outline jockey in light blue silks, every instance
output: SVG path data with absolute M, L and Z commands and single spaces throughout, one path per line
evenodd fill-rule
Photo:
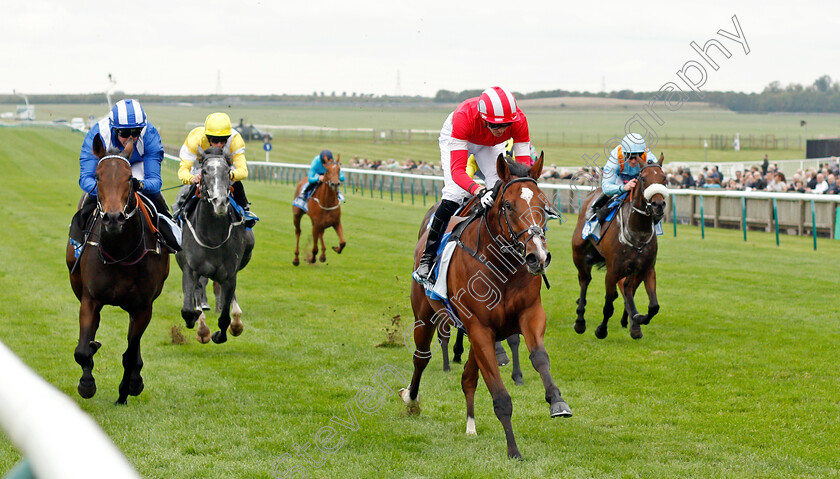
M 638 176 L 641 170 L 641 164 L 650 161 L 656 162 L 655 155 L 649 152 L 644 139 L 641 135 L 634 133 L 629 133 L 622 140 L 620 144 L 613 149 L 603 171 L 601 184 L 602 194 L 592 205 L 593 211 L 597 214 L 599 221 L 603 222 L 611 210 L 605 207 L 611 198 L 631 190 L 636 184 Z
M 326 172 L 325 164 L 333 161 L 333 153 L 329 150 L 324 150 L 314 157 L 311 163 L 308 175 L 308 183 L 301 191 L 293 202 L 294 205 L 308 212 L 307 201 L 314 191 L 317 186 L 324 180 L 324 176 Z M 344 183 L 345 179 L 343 171 L 339 171 L 339 180 Z M 343 194 L 339 194 L 339 202 L 344 200 Z

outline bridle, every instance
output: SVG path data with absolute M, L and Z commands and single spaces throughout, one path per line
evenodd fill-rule
M 123 208 L 122 214 L 126 220 L 130 218 L 138 212 L 139 205 L 139 201 L 134 201 L 134 207 L 129 213 L 128 210 L 131 204 L 131 199 L 134 195 L 131 193 L 135 193 L 131 181 L 131 176 L 129 176 L 129 193 Z M 105 155 L 98 161 L 97 165 L 103 161 L 109 159 L 121 159 L 131 166 L 129 160 L 122 156 L 118 155 Z M 99 194 L 97 197 L 97 216 L 103 219 L 106 213 L 102 207 Z
M 631 192 L 631 207 L 635 212 L 644 216 L 651 216 L 653 213 L 653 208 L 650 199 L 657 193 L 654 192 L 648 196 L 645 192 L 649 186 L 653 186 L 658 183 L 646 186 L 642 185 L 643 180 L 642 173 L 646 168 L 657 167 L 661 172 L 661 166 L 657 163 L 647 163 L 640 169 L 639 176 L 639 186 Z M 643 198 L 644 206 L 644 210 L 637 208 L 632 200 L 632 196 L 637 189 L 640 190 Z
M 646 245 L 650 243 L 656 235 L 655 228 L 656 220 L 653 214 L 653 208 L 650 200 L 656 193 L 667 194 L 667 187 L 659 183 L 655 183 L 647 186 L 643 185 L 644 179 L 641 174 L 647 168 L 655 167 L 661 170 L 661 166 L 657 163 L 648 163 L 641 168 L 637 185 L 630 193 L 628 198 L 632 211 L 643 216 L 651 218 L 651 229 L 650 234 L 639 242 L 634 241 L 632 234 L 626 224 L 624 210 L 621 206 L 618 207 L 617 216 L 617 221 L 619 225 L 619 232 L 618 237 L 620 242 L 633 248 L 638 252 L 641 253 Z M 635 204 L 632 196 L 638 192 L 640 194 L 645 205 L 644 210 L 638 208 Z M 655 190 L 650 190 L 650 194 L 646 194 L 652 186 Z M 664 192 L 660 191 L 664 188 Z M 661 188 L 654 188 L 657 186 Z
M 189 217 L 185 217 L 184 222 L 187 226 L 196 242 L 196 243 L 204 248 L 213 250 L 221 247 L 231 238 L 234 227 L 244 224 L 245 220 L 241 218 L 237 221 L 231 221 L 229 224 L 227 235 L 221 242 L 215 245 L 210 245 L 201 240 Z M 212 199 L 211 195 L 207 194 L 207 187 L 205 182 L 203 181 L 206 176 L 202 167 L 202 180 L 199 184 L 199 201 L 205 199 L 212 204 Z M 209 156 L 202 160 L 203 166 L 207 159 L 218 157 L 216 156 Z M 231 205 L 228 202 L 227 209 L 229 217 L 230 215 Z M 228 190 L 232 192 L 232 186 L 229 186 Z M 220 157 L 226 160 L 226 158 Z
M 542 221 L 538 224 L 531 224 L 524 228 L 518 232 L 514 232 L 507 209 L 503 203 L 499 206 L 501 213 L 497 217 L 500 230 L 507 230 L 507 244 L 503 244 L 491 233 L 491 237 L 500 248 L 504 252 L 515 254 L 524 260 L 526 247 L 527 243 L 535 239 L 545 240 L 545 235 L 546 215 L 540 215 Z M 497 195 L 500 201 L 503 200 L 506 191 L 512 184 L 523 182 L 532 182 L 535 186 L 539 184 L 533 179 L 529 177 L 524 177 L 520 178 L 516 178 L 503 185 Z M 490 232 L 485 220 L 485 227 L 490 234 Z M 524 240 L 520 239 L 527 234 Z M 501 224 L 503 219 L 505 227 Z
M 326 206 L 322 205 L 319 199 L 313 194 L 311 197 L 312 200 L 317 203 L 322 210 L 327 211 L 331 211 L 336 209 L 340 207 L 341 202 L 337 199 L 336 205 L 332 206 Z M 337 193 L 338 193 L 341 182 L 324 181 L 323 184 Z M 335 160 L 330 160 L 332 161 L 323 164 L 325 168 L 332 165 L 336 163 Z

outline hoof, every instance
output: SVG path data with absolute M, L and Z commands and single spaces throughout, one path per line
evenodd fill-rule
M 552 418 L 557 417 L 572 417 L 572 413 L 567 403 L 562 399 L 550 405 L 550 415 Z
M 585 321 L 580 321 L 580 320 L 575 322 L 574 328 L 575 332 L 579 334 L 583 334 L 586 330 L 586 325 Z
M 635 328 L 631 327 L 630 332 L 630 337 L 636 340 L 643 338 L 643 334 L 640 328 L 638 327 Z
M 199 306 L 199 308 L 203 311 L 207 311 L 211 309 L 211 308 L 208 302 L 207 301 L 203 301 Z
M 595 337 L 599 339 L 603 339 L 607 337 L 608 333 L 608 332 L 607 328 L 602 326 L 598 326 L 595 331 Z
M 522 457 L 519 451 L 515 450 L 511 451 L 509 449 L 508 454 L 508 458 L 517 460 L 522 461 Z
M 127 398 L 122 398 L 124 399 L 119 399 L 113 404 L 116 406 L 126 406 L 127 404 Z
M 217 344 L 221 344 L 227 341 L 227 336 L 222 331 L 218 331 L 214 333 L 213 333 L 211 337 L 213 342 Z
M 452 362 L 453 363 L 461 364 L 462 360 L 460 355 L 453 357 Z
M 197 335 L 197 339 L 200 343 L 205 344 L 209 342 L 211 333 L 209 328 L 206 323 L 204 314 L 202 313 L 199 318 L 198 323 Z
M 321 256 L 317 259 L 322 263 L 324 263 L 326 261 L 326 257 L 325 256 Z
M 193 329 L 197 320 L 199 315 L 194 311 L 186 311 L 182 310 L 181 313 L 183 319 L 184 319 L 186 327 L 189 329 Z
M 292 263 L 295 266 L 299 266 L 300 262 L 297 258 L 293 260 Z
M 96 386 L 95 381 L 92 377 L 89 381 L 80 380 L 78 385 L 77 390 L 80 396 L 85 399 L 91 399 L 95 394 L 97 389 Z
M 415 416 L 420 414 L 419 400 L 410 400 L 410 392 L 407 388 L 402 388 L 399 392 L 400 397 L 402 398 L 407 409 L 407 414 L 411 416 Z
M 229 328 L 230 333 L 235 337 L 236 337 L 242 334 L 242 333 L 244 329 L 243 323 L 239 322 L 237 323 L 232 323 Z
M 445 372 L 450 372 L 451 370 L 450 366 L 448 365 L 444 365 L 443 370 Z
M 515 385 L 520 386 L 524 385 L 524 383 L 523 378 L 521 374 L 517 374 L 519 375 L 512 375 L 512 378 L 515 384 Z
M 137 396 L 143 392 L 144 388 L 144 383 L 141 377 L 138 382 L 133 380 L 129 382 L 129 395 L 133 396 Z

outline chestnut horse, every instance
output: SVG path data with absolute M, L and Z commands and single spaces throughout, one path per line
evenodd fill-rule
M 79 321 L 80 325 L 79 341 L 75 351 L 75 360 L 82 368 L 83 373 L 77 388 L 83 398 L 92 398 L 97 390 L 92 371 L 94 364 L 93 357 L 101 345 L 95 338 L 100 321 L 100 313 L 104 305 L 118 306 L 129 313 L 128 344 L 122 360 L 124 372 L 120 383 L 117 404 L 125 404 L 129 395 L 138 396 L 145 387 L 140 372 L 143 366 L 140 348 L 141 338 L 151 319 L 153 301 L 159 296 L 169 272 L 169 254 L 158 245 L 150 215 L 131 183 L 131 168 L 128 160 L 134 148 L 133 142 L 128 143 L 123 153 L 113 149 L 106 155 L 101 140 L 97 135 L 93 143 L 93 153 L 100 159 L 96 169 L 97 207 L 93 214 L 94 220 L 77 265 L 73 245 L 68 242 L 66 258 L 72 288 L 80 303 Z
M 446 282 L 452 306 L 469 336 L 471 346 L 461 381 L 466 400 L 467 412 L 466 434 L 475 435 L 474 397 L 480 371 L 493 399 L 494 411 L 504 428 L 508 457 L 521 458 L 511 425 L 512 401 L 502 382 L 493 343 L 516 333 L 522 333 L 530 353 L 531 362 L 542 378 L 551 417 L 568 417 L 572 414 L 550 374 L 549 358 L 543 340 L 547 318 L 540 298 L 541 278 L 550 261 L 545 238 L 546 211 L 551 209 L 550 203 L 537 184 L 543 163 L 543 156 L 529 169 L 520 165 L 509 165 L 501 154 L 496 161 L 500 182 L 495 185 L 495 202 L 481 217 L 464 228 L 450 261 L 447 277 L 438 280 Z M 415 317 L 414 332 L 414 373 L 408 389 L 401 389 L 400 394 L 411 415 L 419 412 L 419 386 L 422 374 L 430 359 L 430 345 L 437 327 L 452 319 L 441 302 L 427 298 L 422 285 L 411 283 L 411 302 Z M 419 238 L 415 250 L 415 269 L 424 250 L 425 234 Z
M 313 229 L 312 231 L 313 245 L 311 256 L 307 255 L 306 261 L 315 264 L 319 241 L 321 246 L 321 255 L 317 258 L 321 263 L 326 261 L 326 249 L 323 236 L 326 229 L 334 227 L 339 239 L 339 245 L 331 248 L 340 255 L 346 244 L 341 223 L 341 213 L 339 195 L 339 189 L 341 185 L 340 176 L 340 154 L 337 159 L 324 164 L 325 168 L 324 181 L 319 184 L 308 200 L 308 213 L 293 204 L 293 222 L 295 227 L 296 241 L 295 256 L 292 265 L 299 266 L 299 244 L 301 232 L 300 224 L 301 218 L 304 214 L 308 214 L 311 220 Z M 308 183 L 308 178 L 303 178 L 298 184 L 295 191 L 296 198 Z
M 619 206 L 613 219 L 602 226 L 601 241 L 582 238 L 582 232 L 590 205 L 602 192 L 599 187 L 584 199 L 572 239 L 573 261 L 577 268 L 580 287 L 575 326 L 575 331 L 580 334 L 585 333 L 586 325 L 584 317 L 587 289 L 591 279 L 592 265 L 606 266 L 606 295 L 602 322 L 595 330 L 596 337 L 603 340 L 607 335 L 607 324 L 614 311 L 613 303 L 617 296 L 617 283 L 621 289 L 625 305 L 621 323 L 625 328 L 629 317 L 631 338 L 638 339 L 642 337 L 641 325 L 647 325 L 659 310 L 656 292 L 656 281 L 655 266 L 658 244 L 654 228 L 664 215 L 667 194 L 666 177 L 661 168 L 664 157 L 662 153 L 657 164 L 655 160 L 642 166 L 636 186 L 631 190 L 626 200 Z M 638 311 L 633 296 L 643 280 L 649 299 L 648 315 L 643 315 Z

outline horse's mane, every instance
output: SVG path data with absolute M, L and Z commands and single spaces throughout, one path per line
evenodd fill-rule
M 217 146 L 212 146 L 205 150 L 205 155 L 208 156 L 224 156 L 224 154 L 223 149 Z
M 512 177 L 518 177 L 520 178 L 529 177 L 530 171 L 529 167 L 519 163 L 510 161 L 506 159 L 507 166 L 510 172 Z M 498 197 L 498 193 L 503 185 L 501 179 L 492 188 L 494 197 Z

